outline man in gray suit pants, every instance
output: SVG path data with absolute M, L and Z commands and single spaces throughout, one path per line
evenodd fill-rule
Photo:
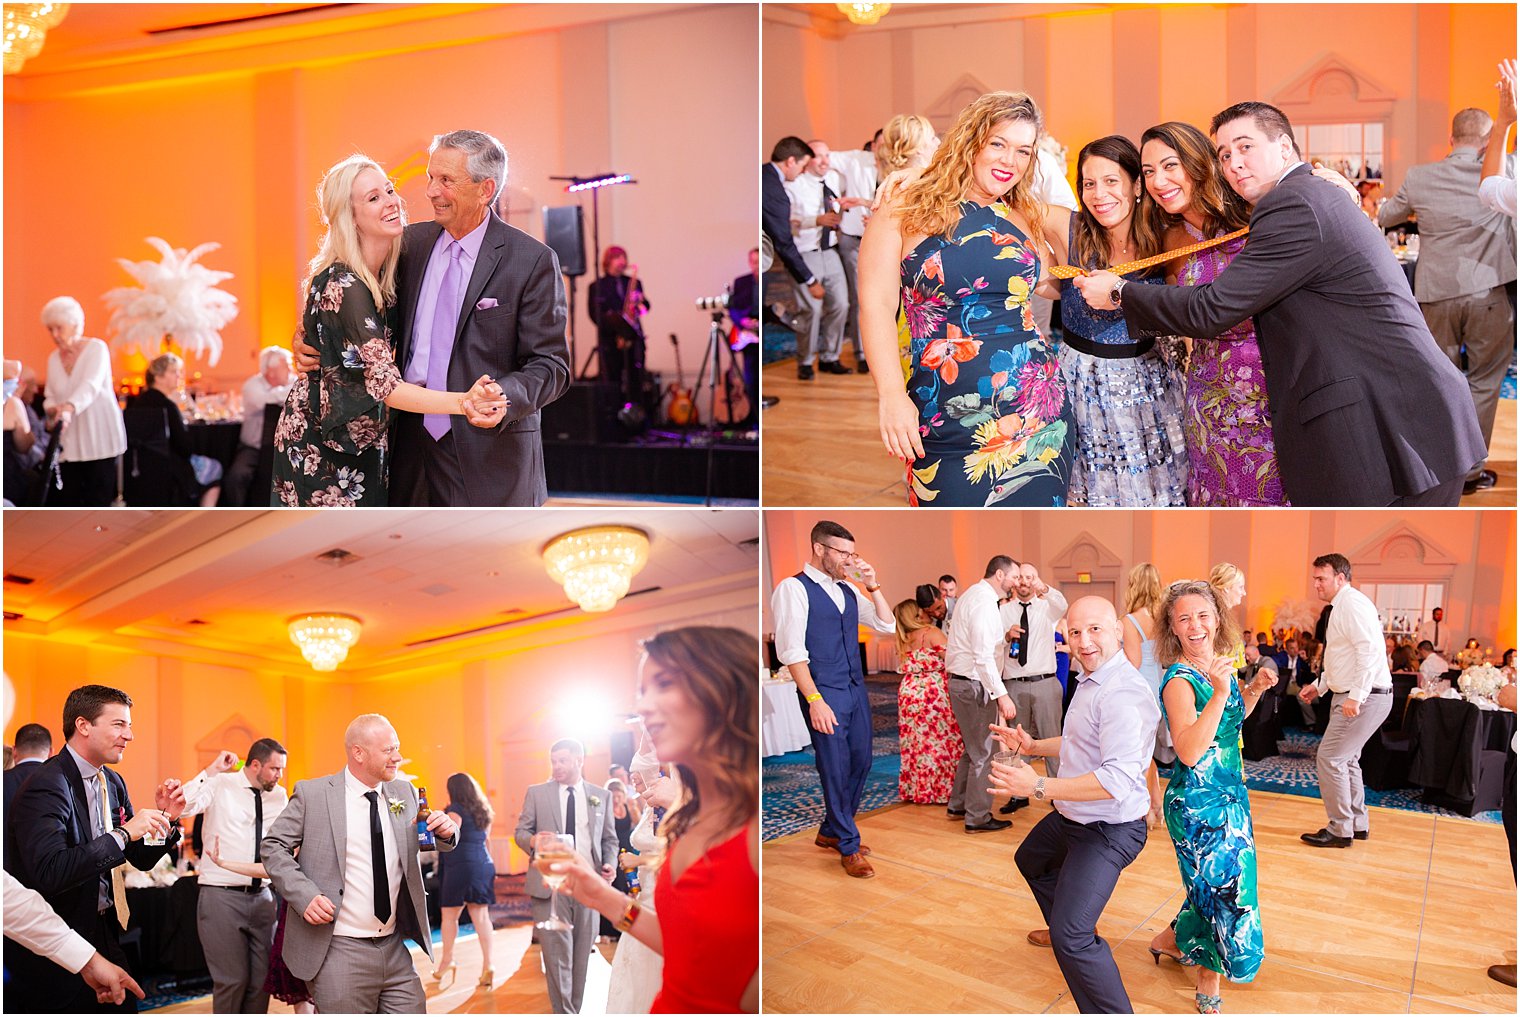
M 580 742 L 566 738 L 552 744 L 550 754 L 552 780 L 528 787 L 523 810 L 515 831 L 515 841 L 531 858 L 533 834 L 543 831 L 574 834 L 577 850 L 611 882 L 619 845 L 607 789 L 583 781 L 584 748 Z M 572 925 L 572 931 L 537 930 L 553 1013 L 578 1013 L 581 1008 L 588 962 L 599 923 L 599 915 L 566 895 L 560 895 L 554 905 L 555 914 Z M 551 894 L 536 867 L 529 867 L 526 888 L 532 899 L 535 923 L 549 919 Z
M 418 801 L 412 784 L 394 778 L 401 758 L 397 733 L 386 717 L 370 713 L 355 718 L 345 733 L 347 766 L 334 775 L 298 782 L 289 803 L 262 842 L 261 852 L 272 883 L 289 908 L 282 953 L 289 970 L 307 983 L 320 1013 L 423 1013 L 427 1002 L 404 937 L 411 938 L 433 956 L 419 860 L 416 828 Z M 441 852 L 454 849 L 458 830 L 445 812 L 434 810 L 426 821 Z

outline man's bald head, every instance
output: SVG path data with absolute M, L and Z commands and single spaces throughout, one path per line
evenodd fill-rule
M 383 781 L 393 780 L 401 760 L 398 735 L 387 718 L 379 714 L 367 714 L 356 717 L 345 730 L 345 747 L 349 770 L 362 782 L 372 787 Z
M 1086 673 L 1093 673 L 1120 650 L 1120 629 L 1117 612 L 1113 604 L 1101 597 L 1087 595 L 1070 604 L 1067 614 L 1070 646 Z

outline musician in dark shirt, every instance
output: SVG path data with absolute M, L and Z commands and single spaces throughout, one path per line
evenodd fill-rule
M 588 289 L 588 312 L 597 328 L 601 383 L 609 392 L 616 393 L 619 403 L 638 403 L 643 387 L 645 356 L 645 340 L 640 318 L 651 307 L 641 281 L 637 279 L 637 266 L 630 269 L 626 249 L 612 245 L 604 253 L 602 259 L 603 274 Z
M 759 248 L 752 248 L 748 254 L 750 273 L 737 277 L 733 282 L 727 311 L 735 329 L 731 337 L 731 345 L 740 345 L 736 352 L 742 357 L 744 380 L 752 409 L 749 418 L 742 423 L 753 427 L 757 420 L 760 338 L 761 331 L 759 319 Z

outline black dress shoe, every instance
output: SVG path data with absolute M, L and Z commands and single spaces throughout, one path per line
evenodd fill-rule
M 1314 833 L 1301 835 L 1301 840 L 1312 846 L 1324 848 L 1346 848 L 1351 846 L 1353 838 L 1345 837 L 1338 837 L 1330 833 L 1327 829 L 1323 828 Z
M 1357 830 L 1353 832 L 1353 839 L 1360 841 L 1366 841 L 1369 837 L 1369 830 Z
M 1029 805 L 1029 801 L 1027 798 L 1015 797 L 1011 797 L 1009 801 L 999 809 L 999 813 L 1003 815 L 1010 815 L 1023 808 Z
M 856 367 L 856 372 L 859 374 L 870 374 L 869 366 L 866 360 L 862 357 L 857 360 Z
M 813 366 L 803 365 L 799 365 L 797 369 L 797 376 L 799 380 L 813 380 L 815 373 Z
M 965 832 L 970 833 L 989 832 L 1002 830 L 1011 827 L 1012 823 L 1006 820 L 1002 820 L 995 818 L 991 818 L 983 824 L 972 825 L 970 824 L 965 825 Z
M 947 807 L 946 813 L 949 818 L 959 818 L 964 817 L 966 813 L 966 809 L 953 809 Z
M 1481 490 L 1489 489 L 1495 486 L 1497 482 L 1497 476 L 1495 472 L 1486 469 L 1479 472 L 1478 476 L 1465 482 L 1463 489 L 1464 494 L 1469 495 Z
M 837 361 L 820 361 L 818 365 L 818 369 L 825 373 L 840 375 L 847 375 L 851 373 L 850 369 L 846 367 Z

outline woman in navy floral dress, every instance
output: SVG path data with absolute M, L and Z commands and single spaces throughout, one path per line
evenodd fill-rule
M 1044 205 L 1030 193 L 1034 150 L 1042 120 L 1035 102 L 1023 93 L 996 92 L 982 96 L 964 109 L 920 179 L 889 201 L 869 223 L 860 254 L 861 331 L 878 392 L 881 433 L 887 449 L 904 462 L 908 504 L 947 506 L 1059 506 L 1065 504 L 1074 448 L 1074 426 L 1055 352 L 1034 326 L 1029 299 L 1040 279 L 1041 253 L 1051 250 Z M 909 377 L 902 383 L 895 318 L 900 305 L 909 338 Z
M 433 391 L 403 381 L 394 359 L 391 316 L 395 306 L 395 277 L 405 219 L 400 199 L 377 163 L 355 154 L 329 169 L 317 191 L 327 233 L 312 265 L 303 325 L 306 341 L 319 351 L 320 368 L 295 376 L 275 433 L 274 480 L 270 503 L 276 506 L 385 506 L 388 501 L 388 407 L 428 414 L 463 414 L 478 426 L 494 426 L 502 420 L 505 403 L 499 387 L 484 375 L 467 393 Z

